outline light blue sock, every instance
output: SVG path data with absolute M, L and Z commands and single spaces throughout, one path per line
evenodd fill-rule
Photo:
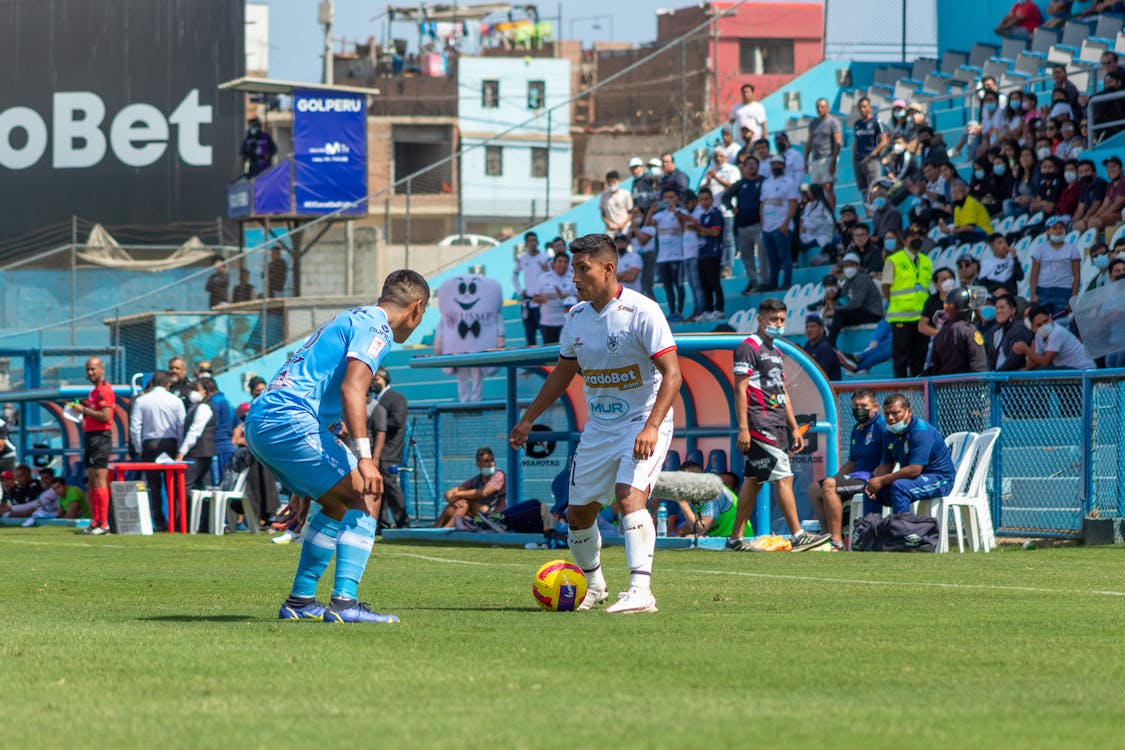
M 335 552 L 340 523 L 323 513 L 319 513 L 310 520 L 304 537 L 300 559 L 291 594 L 295 597 L 314 597 L 319 580 L 325 571 Z
M 358 587 L 371 553 L 376 533 L 376 520 L 362 511 L 356 510 L 348 510 L 341 521 L 336 544 L 336 561 L 335 580 L 332 594 L 333 598 L 356 600 Z

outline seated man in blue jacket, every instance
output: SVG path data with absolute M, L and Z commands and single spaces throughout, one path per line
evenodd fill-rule
M 909 400 L 902 393 L 895 393 L 884 399 L 883 412 L 887 432 L 884 447 L 882 463 L 867 482 L 865 493 L 864 513 L 880 513 L 883 506 L 889 505 L 894 513 L 910 512 L 912 503 L 921 500 L 939 498 L 949 493 L 952 489 L 956 470 L 942 435 L 931 425 L 919 417 L 913 415 Z M 895 463 L 901 468 L 892 472 Z
M 863 388 L 852 395 L 852 413 L 855 423 L 851 432 L 848 459 L 840 468 L 837 474 L 809 485 L 808 496 L 812 506 L 822 524 L 822 529 L 831 533 L 831 543 L 834 550 L 843 550 L 842 527 L 842 501 L 863 492 L 867 481 L 882 463 L 886 431 L 884 420 L 880 411 L 876 394 Z

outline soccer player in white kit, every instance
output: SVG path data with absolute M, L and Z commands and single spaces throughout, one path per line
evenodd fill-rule
M 650 586 L 656 530 L 646 506 L 655 479 L 663 464 L 673 433 L 672 405 L 682 383 L 676 348 L 667 320 L 656 302 L 619 284 L 616 275 L 618 254 L 613 240 L 605 234 L 582 236 L 571 243 L 573 281 L 581 301 L 567 313 L 561 337 L 559 359 L 537 396 L 511 432 L 510 443 L 515 449 L 525 444 L 535 419 L 561 397 L 580 369 L 584 377 L 589 418 L 583 430 L 571 473 L 568 511 L 569 547 L 588 580 L 587 594 L 578 609 L 590 609 L 609 598 L 600 563 L 601 537 L 595 521 L 602 504 L 615 497 L 622 509 L 621 524 L 631 585 L 606 611 L 610 613 L 657 612 L 657 605 Z

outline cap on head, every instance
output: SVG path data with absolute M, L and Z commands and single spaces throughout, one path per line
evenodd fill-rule
M 907 108 L 907 102 L 903 99 L 895 99 L 892 103 L 892 108 Z
M 1047 228 L 1050 228 L 1056 225 L 1061 224 L 1065 225 L 1065 219 L 1060 216 L 1053 216 L 1047 220 L 1046 225 Z
M 628 167 L 631 168 L 639 166 L 644 166 L 644 162 L 641 158 L 637 157 L 632 157 L 628 162 Z
M 861 259 L 859 255 L 853 252 L 849 252 L 842 257 L 842 262 L 847 263 L 849 262 L 859 264 L 861 263 Z

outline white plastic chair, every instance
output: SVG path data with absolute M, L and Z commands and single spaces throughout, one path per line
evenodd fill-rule
M 237 475 L 231 490 L 226 491 L 215 488 L 204 490 L 192 490 L 191 496 L 189 533 L 196 534 L 200 526 L 203 500 L 210 497 L 209 528 L 211 533 L 222 536 L 231 501 L 244 500 L 245 488 L 249 471 L 248 468 Z M 243 502 L 245 522 L 251 533 L 258 533 L 258 523 L 256 514 L 251 503 Z
M 956 511 L 954 517 L 957 530 L 959 552 L 964 552 L 962 515 L 967 513 L 970 533 L 970 546 L 973 551 L 989 551 L 995 547 L 995 535 L 989 506 L 987 488 L 993 453 L 1000 434 L 1000 428 L 990 428 L 980 434 L 965 457 L 963 464 L 972 467 L 971 477 L 961 492 L 956 482 L 954 492 L 938 501 L 939 545 L 937 552 L 949 552 L 949 511 Z

